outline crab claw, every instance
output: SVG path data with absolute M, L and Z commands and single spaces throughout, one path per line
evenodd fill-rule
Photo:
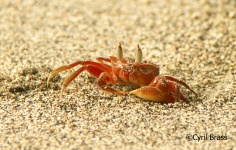
M 182 93 L 180 91 L 179 87 L 176 83 L 172 81 L 169 81 L 163 76 L 160 75 L 155 78 L 154 79 L 148 86 L 144 86 L 138 89 L 131 91 L 130 94 L 133 94 L 141 98 L 152 101 L 157 102 L 163 102 L 172 103 L 179 102 L 180 100 L 185 102 L 188 103 L 189 103 L 184 97 Z
M 165 91 L 163 91 L 155 87 L 151 86 L 145 86 L 138 89 L 131 91 L 130 94 L 133 94 L 137 96 L 146 100 L 157 102 L 172 103 L 179 102 L 177 101 L 181 100 L 185 102 L 188 103 L 190 102 L 186 100 L 181 92 L 180 93 L 178 85 L 174 90 L 176 91 L 169 91 L 171 92 Z
M 165 94 L 161 93 L 161 91 L 154 87 L 150 86 L 146 86 L 142 87 L 138 89 L 131 91 L 130 94 L 133 94 L 137 96 L 146 100 L 148 100 L 156 102 L 164 102 L 163 98 L 165 97 Z

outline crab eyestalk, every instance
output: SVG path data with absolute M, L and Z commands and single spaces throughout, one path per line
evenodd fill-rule
M 120 61 L 123 57 L 123 51 L 121 46 L 121 42 L 118 43 L 117 52 L 118 58 Z
M 142 60 L 142 49 L 141 51 L 140 47 L 138 43 L 138 48 L 136 52 L 136 62 L 141 62 Z

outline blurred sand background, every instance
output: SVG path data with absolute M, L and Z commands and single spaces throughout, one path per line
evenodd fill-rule
M 136 149 L 163 149 L 167 148 L 176 149 L 235 149 L 236 137 L 236 39 L 236 0 L 219 0 L 215 1 L 201 0 L 155 0 L 138 0 L 134 1 L 128 0 L 100 0 L 96 1 L 88 0 L 64 0 L 60 1 L 54 0 L 0 0 L 0 41 L 1 47 L 0 66 L 0 149 Z M 186 82 L 199 94 L 197 98 L 184 88 L 180 88 L 191 103 L 187 104 L 178 103 L 172 104 L 162 104 L 145 101 L 132 95 L 118 95 L 106 93 L 100 90 L 96 84 L 96 80 L 87 73 L 82 73 L 67 89 L 63 94 L 63 99 L 60 99 L 61 84 L 65 78 L 71 71 L 65 72 L 55 77 L 47 88 L 46 81 L 49 74 L 53 69 L 77 60 L 94 60 L 99 56 L 107 57 L 111 55 L 116 55 L 116 45 L 121 40 L 126 57 L 133 57 L 137 44 L 140 44 L 145 59 L 159 65 L 161 74 L 174 76 Z M 189 133 L 195 137 L 208 135 L 208 139 L 194 140 L 189 141 L 185 138 Z M 210 134 L 217 136 L 227 136 L 227 140 L 209 140 Z M 118 88 L 129 90 L 129 88 L 116 86 Z

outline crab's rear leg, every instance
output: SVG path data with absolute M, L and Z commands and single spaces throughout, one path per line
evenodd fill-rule
M 87 71 L 96 78 L 97 78 L 105 71 L 101 69 L 96 66 L 90 65 L 85 65 L 87 66 L 83 66 L 68 76 L 67 77 L 64 81 L 62 85 L 62 93 L 66 87 L 78 76 L 84 71 L 86 70 Z
M 77 61 L 71 64 L 62 66 L 54 70 L 50 73 L 48 78 L 47 81 L 47 87 L 48 85 L 48 84 L 53 77 L 57 75 L 57 74 L 61 72 L 72 68 L 78 65 L 83 63 L 83 61 Z
M 104 62 L 106 62 L 110 63 L 111 61 L 111 59 L 109 58 L 101 57 L 97 57 L 96 60 L 101 63 L 104 64 Z
M 102 68 L 99 70 L 108 71 L 106 72 L 111 72 L 111 66 L 103 64 L 97 63 L 99 62 L 87 61 L 77 61 L 73 63 L 68 65 L 62 66 L 52 71 L 49 76 L 47 82 L 47 87 L 48 85 L 48 84 L 53 77 L 63 71 L 69 70 L 70 69 L 78 65 L 84 65 L 82 66 L 91 65 L 96 66 L 96 68 Z
M 83 66 L 68 76 L 67 77 L 64 81 L 62 85 L 61 96 L 60 96 L 62 99 L 62 94 L 66 87 L 81 73 L 86 70 L 92 75 L 97 78 L 99 77 L 102 72 L 104 72 L 104 71 L 97 67 L 92 65 L 85 65 L 87 66 Z

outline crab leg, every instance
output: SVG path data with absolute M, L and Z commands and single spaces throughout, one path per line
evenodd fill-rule
M 171 81 L 172 82 L 168 82 L 168 87 L 170 92 L 169 92 L 166 100 L 168 103 L 172 103 L 179 102 L 179 100 L 181 100 L 187 103 L 189 103 L 189 101 L 185 99 L 183 95 L 180 91 L 180 89 L 178 85 Z
M 106 62 L 111 63 L 112 60 L 110 58 L 100 57 L 95 58 L 97 59 L 97 61 L 108 68 L 110 68 L 110 71 L 112 71 L 111 66 L 103 62 Z
M 111 70 L 111 66 L 105 64 L 101 64 L 97 62 L 89 61 L 77 61 L 73 63 L 68 65 L 62 66 L 52 71 L 49 76 L 47 82 L 47 87 L 48 85 L 48 84 L 52 78 L 56 75 L 61 72 L 72 68 L 78 65 L 84 65 L 82 66 L 89 65 L 93 65 L 97 67 L 97 68 L 101 68 L 103 70 L 107 72 L 110 72 Z
M 56 75 L 61 72 L 72 68 L 84 62 L 82 61 L 77 61 L 73 63 L 68 65 L 62 66 L 54 70 L 50 73 L 48 78 L 47 81 L 47 87 L 48 85 L 48 84 L 52 78 Z
M 68 76 L 66 78 L 63 83 L 63 87 L 62 92 L 71 82 L 72 81 L 82 72 L 89 67 L 87 66 L 83 66 L 80 68 L 79 69 Z
M 98 78 L 98 81 L 97 81 L 100 88 L 104 91 L 117 94 L 128 94 L 128 93 L 123 91 L 119 91 L 107 86 L 108 84 L 113 83 L 113 84 L 117 81 L 108 73 L 101 69 L 96 66 L 90 65 L 86 65 L 88 66 L 83 66 L 73 73 L 71 74 L 64 80 L 61 94 L 67 86 L 81 73 L 86 70 L 87 71 L 95 77 Z
M 188 89 L 197 97 L 198 96 L 196 92 L 191 89 L 186 83 L 175 78 L 171 76 L 163 76 L 168 80 L 173 81 L 182 85 Z
M 68 76 L 67 77 L 64 81 L 63 84 L 63 89 L 61 90 L 64 90 L 77 76 L 85 70 L 86 70 L 95 77 L 98 78 L 102 72 L 103 72 L 105 71 L 101 69 L 96 66 L 90 65 L 86 65 L 88 66 L 83 66 L 76 71 L 71 74 Z
M 110 64 L 111 60 L 110 58 L 101 57 L 97 57 L 96 60 L 101 63 L 104 64 L 104 60 L 105 62 L 109 62 Z
M 176 92 L 175 97 L 175 102 L 178 102 L 180 98 L 180 93 L 181 95 L 180 89 L 178 85 L 175 85 L 175 94 Z

